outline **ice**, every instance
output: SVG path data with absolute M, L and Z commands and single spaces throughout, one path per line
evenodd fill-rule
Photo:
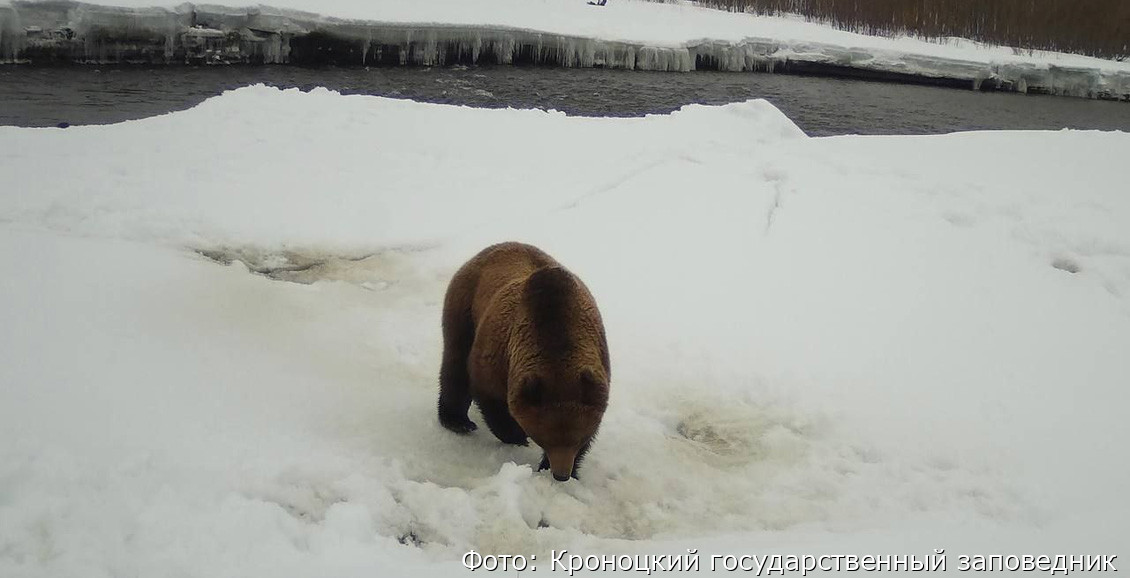
M 866 37 L 792 19 L 733 14 L 688 6 L 624 0 L 599 10 L 588 9 L 581 1 L 555 0 L 533 3 L 508 0 L 476 0 L 454 4 L 444 1 L 356 3 L 346 0 L 315 6 L 331 16 L 309 13 L 310 2 L 290 0 L 281 8 L 260 5 L 247 8 L 188 4 L 166 7 L 119 8 L 69 1 L 0 3 L 0 59 L 7 62 L 56 60 L 86 62 L 239 62 L 360 65 L 528 64 L 685 72 L 697 70 L 800 72 L 938 84 L 982 90 L 1002 90 L 1130 101 L 1130 63 L 1051 53 L 1030 53 L 951 39 L 936 44 L 907 38 Z
M 16 61 L 24 45 L 24 39 L 27 33 L 22 23 L 19 11 L 14 7 L 8 4 L 0 3 L 0 62 L 11 62 Z

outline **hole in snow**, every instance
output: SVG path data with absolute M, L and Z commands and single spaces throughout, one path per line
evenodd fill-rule
M 364 260 L 373 255 L 347 256 L 335 256 L 319 254 L 314 252 L 286 251 L 273 252 L 249 248 L 220 248 L 196 250 L 199 254 L 211 260 L 224 265 L 230 265 L 237 261 L 242 263 L 251 271 L 278 280 L 309 284 L 324 276 L 322 271 L 332 262 L 356 262 Z
M 1078 262 L 1070 258 L 1057 258 L 1052 261 L 1052 266 L 1057 269 L 1073 274 L 1075 274 L 1081 271 L 1081 267 Z
M 675 432 L 693 448 L 700 456 L 717 465 L 740 465 L 755 462 L 789 462 L 802 457 L 812 442 L 814 433 L 809 425 L 803 423 L 798 418 L 779 408 L 765 407 L 752 404 L 737 404 L 728 408 L 713 408 L 709 410 L 693 410 L 684 414 L 675 427 Z
M 399 544 L 420 547 L 423 543 L 414 531 L 410 531 L 397 537 Z
M 230 265 L 235 262 L 241 262 L 252 272 L 279 281 L 303 284 L 312 284 L 319 281 L 339 281 L 353 284 L 370 291 L 384 291 L 397 282 L 413 275 L 408 254 L 424 250 L 420 248 L 390 249 L 373 252 L 335 255 L 312 250 L 267 251 L 252 247 L 234 248 L 223 247 L 214 249 L 197 249 L 197 253 L 219 264 Z

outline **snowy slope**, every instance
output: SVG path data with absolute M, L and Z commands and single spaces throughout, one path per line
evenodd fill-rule
M 0 264 L 0 576 L 380 576 L 395 567 L 415 575 L 451 575 L 465 551 L 538 555 L 538 570 L 548 571 L 551 548 L 584 554 L 685 553 L 927 554 L 946 547 L 952 571 L 960 554 L 1124 554 L 1130 470 L 1123 456 L 1130 371 L 1130 205 L 1119 155 L 1130 146 L 1128 134 L 1067 131 L 809 139 L 767 102 L 757 101 L 636 119 L 571 118 L 554 112 L 474 109 L 261 87 L 233 91 L 185 112 L 117 125 L 56 129 L 0 128 Z M 442 293 L 454 268 L 487 243 L 507 239 L 536 242 L 584 278 L 598 299 L 609 330 L 615 377 L 610 411 L 579 481 L 560 484 L 535 471 L 537 448 L 505 448 L 484 431 L 463 439 L 440 429 L 434 415 Z

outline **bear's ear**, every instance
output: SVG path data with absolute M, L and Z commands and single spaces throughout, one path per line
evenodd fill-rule
M 592 367 L 586 366 L 580 369 L 579 374 L 579 378 L 582 384 L 586 386 L 592 386 L 602 388 L 606 387 L 605 379 L 602 377 L 601 373 Z
M 608 386 L 605 380 L 600 373 L 589 367 L 583 367 L 579 373 L 579 379 L 581 391 L 581 399 L 584 404 L 597 407 L 606 407 L 608 398 Z
M 542 405 L 544 401 L 544 388 L 541 379 L 535 375 L 531 375 L 523 378 L 520 383 L 519 390 L 519 399 L 526 405 L 534 407 Z

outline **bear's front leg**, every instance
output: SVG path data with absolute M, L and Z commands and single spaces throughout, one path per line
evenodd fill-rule
M 506 402 L 494 400 L 479 400 L 478 404 L 488 427 L 495 436 L 504 443 L 524 446 L 528 445 L 528 438 L 526 433 L 510 414 Z

